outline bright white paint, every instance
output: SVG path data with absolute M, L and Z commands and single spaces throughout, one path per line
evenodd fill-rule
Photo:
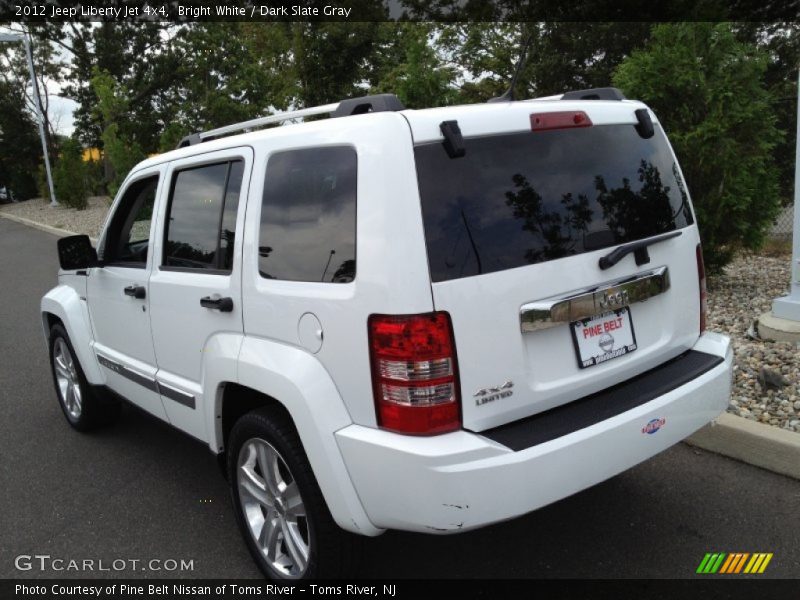
M 518 515 L 583 489 L 649 457 L 695 431 L 724 410 L 729 392 L 732 355 L 727 338 L 711 333 L 698 336 L 699 300 L 695 248 L 700 239 L 695 225 L 686 228 L 679 237 L 651 246 L 649 269 L 667 265 L 672 280 L 670 292 L 630 306 L 639 348 L 633 354 L 579 372 L 566 325 L 531 333 L 520 333 L 519 306 L 642 272 L 630 257 L 604 272 L 596 267 L 603 250 L 520 268 L 433 284 L 429 277 L 412 144 L 440 139 L 439 122 L 456 118 L 465 136 L 528 130 L 532 110 L 585 110 L 594 123 L 635 123 L 633 111 L 644 105 L 634 102 L 558 102 L 548 100 L 372 114 L 286 126 L 205 142 L 145 160 L 128 179 L 156 170 L 162 174 L 152 227 L 149 265 L 137 275 L 106 268 L 90 270 L 88 297 L 95 338 L 79 308 L 80 277 L 62 272 L 62 285 L 46 295 L 41 308 L 69 322 L 70 335 L 96 351 L 197 398 L 194 410 L 163 396 L 154 398 L 100 366 L 85 348 L 77 353 L 92 382 L 103 382 L 207 444 L 216 453 L 224 450 L 220 420 L 222 391 L 228 383 L 237 383 L 278 399 L 291 414 L 326 501 L 340 527 L 373 536 L 388 527 L 440 533 L 469 528 Z M 722 357 L 726 362 L 693 381 L 635 409 L 547 443 L 517 453 L 467 430 L 433 437 L 404 436 L 377 429 L 367 344 L 367 317 L 374 313 L 403 314 L 449 310 L 454 325 L 461 380 L 464 427 L 475 432 L 519 419 L 624 381 L 692 348 Z M 357 272 L 354 282 L 337 285 L 264 279 L 258 273 L 258 235 L 266 163 L 273 151 L 330 145 L 351 145 L 358 155 Z M 244 156 L 246 167 L 236 238 L 236 263 L 230 276 L 160 271 L 165 214 L 171 173 L 175 168 L 232 156 Z M 131 312 L 118 290 L 135 277 L 149 287 L 145 311 Z M 514 396 L 476 407 L 473 390 L 515 381 Z M 234 314 L 214 314 L 199 307 L 199 297 L 214 292 L 234 297 Z M 301 339 L 299 323 L 311 311 L 325 335 L 319 348 Z M 642 435 L 641 428 L 650 418 L 666 417 L 667 425 L 656 436 Z
M 518 452 L 513 452 L 485 438 L 463 431 L 432 438 L 412 438 L 357 425 L 338 431 L 336 436 L 352 478 L 371 521 L 378 527 L 433 533 L 456 533 L 519 516 L 610 478 L 677 443 L 716 417 L 727 406 L 730 389 L 733 355 L 728 338 L 707 332 L 694 348 L 726 358 L 724 363 L 687 384 L 641 406 L 581 430 Z M 642 434 L 642 426 L 653 418 L 665 418 L 665 425 L 654 435 Z

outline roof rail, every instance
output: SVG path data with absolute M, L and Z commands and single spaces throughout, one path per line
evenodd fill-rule
M 626 99 L 622 92 L 618 88 L 612 87 L 605 87 L 601 88 L 594 88 L 568 92 L 564 93 L 561 97 L 562 100 L 609 100 L 620 101 Z
M 335 118 L 374 112 L 400 111 L 405 108 L 397 96 L 393 94 L 379 94 L 347 99 L 335 103 L 280 113 L 233 124 L 203 132 L 194 133 L 182 138 L 176 148 L 182 148 L 220 137 L 231 133 L 244 131 L 296 118 L 328 114 Z

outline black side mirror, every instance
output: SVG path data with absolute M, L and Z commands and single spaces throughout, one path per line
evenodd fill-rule
M 70 270 L 83 269 L 98 266 L 98 259 L 96 251 L 92 246 L 88 235 L 75 235 L 59 239 L 57 243 L 60 265 L 63 270 Z

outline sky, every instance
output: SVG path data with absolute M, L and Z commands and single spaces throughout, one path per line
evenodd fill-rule
M 50 103 L 48 115 L 56 130 L 60 135 L 70 136 L 74 130 L 74 121 L 73 114 L 78 105 L 76 102 L 68 98 L 56 96 L 51 91 L 50 96 Z M 51 90 L 55 91 L 57 86 L 53 85 Z

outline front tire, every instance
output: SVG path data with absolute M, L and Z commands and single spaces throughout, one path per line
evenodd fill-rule
M 336 578 L 352 575 L 360 546 L 360 538 L 337 527 L 328 509 L 291 420 L 280 409 L 266 408 L 247 413 L 237 421 L 231 433 L 228 456 L 228 476 L 236 519 L 251 554 L 265 576 L 271 579 L 293 579 Z
M 119 403 L 100 399 L 88 383 L 76 356 L 66 331 L 62 325 L 57 324 L 52 327 L 50 334 L 50 355 L 51 369 L 57 396 L 62 410 L 68 422 L 74 429 L 85 432 L 110 423 L 116 419 L 119 413 Z

